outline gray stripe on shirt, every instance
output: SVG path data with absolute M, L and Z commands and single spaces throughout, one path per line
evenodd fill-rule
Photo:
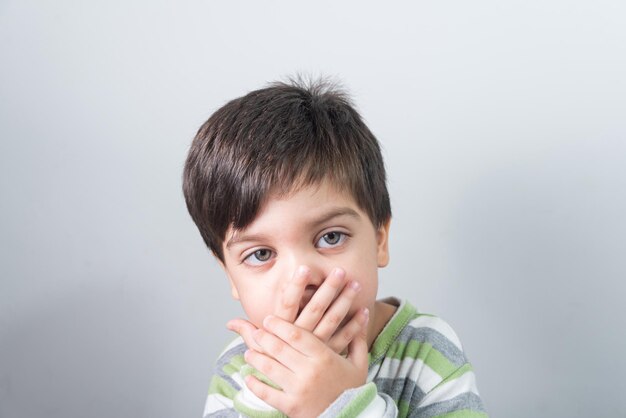
M 225 353 L 221 356 L 219 358 L 215 366 L 221 371 L 223 367 L 231 362 L 232 357 L 239 355 L 243 355 L 247 348 L 246 343 L 241 343 L 232 348 Z
M 378 389 L 378 393 L 383 392 L 389 394 L 391 398 L 406 402 L 416 406 L 426 394 L 416 385 L 416 382 L 406 378 L 381 378 L 379 379 L 375 378 L 374 381 Z
M 424 327 L 416 328 L 409 325 L 402 330 L 396 341 L 398 342 L 407 343 L 411 341 L 417 341 L 421 343 L 429 343 L 438 351 L 443 355 L 453 364 L 458 367 L 468 362 L 467 361 L 466 357 L 462 351 L 445 336 L 432 328 Z
M 247 350 L 247 346 L 243 343 L 234 347 L 229 350 L 222 356 L 218 360 L 216 364 L 216 374 L 226 381 L 233 389 L 237 390 L 241 389 L 240 385 L 235 382 L 230 376 L 223 371 L 224 367 L 229 364 L 234 356 L 241 355 Z
M 239 417 L 239 413 L 233 409 L 222 409 L 206 415 L 205 414 L 203 418 L 235 418 Z
M 486 413 L 483 403 L 479 396 L 470 392 L 466 392 L 455 397 L 449 400 L 436 403 L 410 411 L 409 416 L 417 416 L 421 418 L 428 418 L 438 416 L 443 414 L 461 410 L 469 410 Z

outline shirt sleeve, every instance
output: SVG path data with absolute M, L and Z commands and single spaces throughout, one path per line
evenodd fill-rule
M 399 417 L 422 418 L 438 417 L 461 418 L 486 418 L 487 416 L 481 399 L 476 386 L 475 377 L 470 364 L 467 363 L 456 370 L 427 393 L 417 405 L 409 405 L 404 411 L 399 411 L 395 402 L 388 394 L 377 391 L 376 385 L 372 382 L 357 388 L 345 391 L 320 417 L 327 418 L 392 418 Z
M 398 410 L 393 400 L 389 395 L 383 393 L 379 393 L 375 384 L 371 382 L 357 388 L 346 390 L 320 415 L 320 418 L 393 418 L 398 417 Z
M 209 392 L 205 406 L 203 418 L 223 417 L 228 418 L 242 417 L 265 418 L 285 418 L 284 414 L 262 401 L 251 392 L 244 383 L 245 376 L 257 373 L 253 368 L 246 364 L 243 355 L 246 349 L 245 344 L 241 338 L 236 338 L 222 353 L 216 363 L 216 369 L 209 386 Z
M 273 383 L 252 367 L 245 363 L 243 356 L 246 347 L 242 339 L 238 338 L 225 349 L 216 362 L 216 369 L 211 381 L 203 418 L 223 417 L 228 418 L 250 417 L 255 418 L 287 418 L 287 416 L 263 401 L 247 388 L 244 381 L 245 377 L 250 374 L 270 385 L 276 387 Z M 363 386 L 345 391 L 334 401 L 321 416 L 326 418 L 383 417 L 397 417 L 397 409 L 392 399 L 384 393 L 378 394 L 375 383 L 368 383 Z
M 378 366 L 372 367 L 371 382 L 358 388 L 346 391 L 322 414 L 326 418 L 334 417 L 355 418 L 375 417 L 428 418 L 432 417 L 461 418 L 485 418 L 487 414 L 477 388 L 474 371 L 465 354 L 461 342 L 452 328 L 440 318 L 429 315 L 415 315 L 394 337 L 384 352 L 378 353 L 373 361 Z
M 475 376 L 471 364 L 465 363 L 445 378 L 423 397 L 421 401 L 416 407 L 411 415 L 417 417 L 428 417 L 435 416 L 443 418 L 447 417 L 462 418 L 483 418 L 488 416 L 477 388 Z
M 417 348 L 416 355 L 407 355 L 406 359 L 415 357 L 414 363 L 419 366 L 420 373 L 409 373 L 408 379 L 415 382 L 415 386 L 422 389 L 418 402 L 411 402 L 407 409 L 407 417 L 426 417 L 483 418 L 488 416 L 477 387 L 475 374 L 471 364 L 468 360 L 458 335 L 447 322 L 437 316 L 420 315 L 412 321 L 411 325 L 413 330 L 411 339 L 417 342 Z

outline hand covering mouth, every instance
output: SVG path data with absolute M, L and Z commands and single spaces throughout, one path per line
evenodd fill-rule
M 310 301 L 317 290 L 319 286 L 311 285 L 307 285 L 303 293 L 303 295 L 300 301 L 300 302 L 298 313 L 298 317 L 304 308 Z

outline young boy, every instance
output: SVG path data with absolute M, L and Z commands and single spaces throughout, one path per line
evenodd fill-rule
M 378 268 L 388 265 L 388 243 L 391 214 L 384 164 L 378 143 L 344 93 L 323 82 L 292 84 L 277 83 L 234 100 L 217 110 L 200 129 L 192 143 L 184 170 L 183 189 L 189 211 L 204 240 L 218 260 L 230 282 L 233 298 L 240 301 L 248 319 L 231 320 L 227 326 L 241 335 L 219 357 L 209 391 L 204 417 L 303 417 L 323 416 L 422 417 L 478 417 L 487 416 L 475 384 L 474 374 L 455 332 L 440 318 L 418 313 L 410 303 L 392 298 L 377 301 Z

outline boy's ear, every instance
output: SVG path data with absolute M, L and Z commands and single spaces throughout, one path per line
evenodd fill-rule
M 379 227 L 376 233 L 377 241 L 377 261 L 378 267 L 384 267 L 388 265 L 389 259 L 389 252 L 388 247 L 391 218 L 389 218 L 384 224 Z
M 234 300 L 240 300 L 237 288 L 236 287 L 225 266 L 224 262 L 222 262 L 218 257 L 218 262 L 220 266 L 226 275 L 229 281 L 231 288 L 231 294 Z

